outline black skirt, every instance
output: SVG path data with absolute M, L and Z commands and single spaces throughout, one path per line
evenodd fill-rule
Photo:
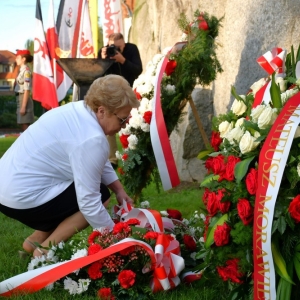
M 72 183 L 69 187 L 56 197 L 46 203 L 41 205 L 37 207 L 26 209 L 19 209 L 11 208 L 4 206 L 0 204 L 0 212 L 9 217 L 17 220 L 31 228 L 42 231 L 46 232 L 54 230 L 63 220 L 79 211 L 74 183 Z M 103 203 L 110 198 L 110 191 L 105 185 L 101 183 L 100 189 L 102 202 Z

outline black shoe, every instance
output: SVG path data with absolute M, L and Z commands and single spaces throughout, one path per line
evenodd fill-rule
M 116 170 L 118 166 L 119 165 L 111 162 L 111 164 L 114 170 Z

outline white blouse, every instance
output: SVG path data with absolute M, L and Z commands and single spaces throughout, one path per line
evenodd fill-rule
M 44 114 L 21 135 L 8 150 L 0 160 L 0 203 L 8 207 L 20 209 L 32 208 L 43 204 L 60 194 L 74 181 L 79 208 L 90 225 L 95 228 L 107 226 L 112 228 L 114 224 L 101 201 L 100 186 L 101 181 L 107 185 L 119 179 L 108 160 L 109 152 L 109 146 L 106 136 L 98 122 L 95 113 L 85 106 L 83 101 L 77 101 L 51 110 Z

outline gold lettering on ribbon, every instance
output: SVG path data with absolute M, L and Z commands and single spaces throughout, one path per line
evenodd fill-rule
M 256 224 L 259 231 L 256 237 L 255 243 L 256 251 L 253 252 L 258 254 L 256 254 L 256 260 L 258 260 L 262 263 L 257 263 L 258 269 L 257 273 L 264 277 L 264 282 L 258 282 L 257 297 L 259 299 L 265 299 L 265 293 L 270 294 L 270 289 L 266 288 L 270 286 L 270 278 L 267 273 L 270 273 L 269 262 L 268 260 L 265 261 L 261 258 L 266 258 L 270 257 L 268 252 L 264 251 L 260 245 L 260 244 L 268 242 L 268 236 L 266 230 L 268 226 L 268 216 L 270 212 L 268 208 L 264 205 L 268 201 L 272 201 L 272 196 L 268 196 L 260 195 L 257 205 L 258 205 L 258 211 L 259 213 L 256 219 Z

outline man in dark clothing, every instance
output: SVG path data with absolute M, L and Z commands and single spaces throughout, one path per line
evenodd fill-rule
M 139 51 L 136 45 L 131 43 L 125 43 L 122 33 L 114 33 L 109 36 L 108 46 L 101 48 L 98 53 L 98 58 L 107 59 L 112 59 L 116 62 L 107 70 L 106 74 L 113 74 L 120 75 L 126 79 L 132 87 L 134 81 L 142 72 L 142 64 L 140 56 Z M 115 55 L 110 55 L 110 51 L 114 51 Z M 115 45 L 115 50 L 110 46 Z
M 108 45 L 100 49 L 98 53 L 98 58 L 103 59 L 111 59 L 115 61 L 109 68 L 104 75 L 110 74 L 114 74 L 119 75 L 125 78 L 129 83 L 132 88 L 134 80 L 142 73 L 142 64 L 140 56 L 139 51 L 136 45 L 131 43 L 125 43 L 123 35 L 120 33 L 114 33 L 109 36 Z M 116 168 L 118 164 L 118 161 L 115 154 L 117 150 L 117 146 L 116 139 L 115 135 L 111 136 L 107 136 L 110 147 L 110 154 L 109 159 L 113 167 Z

